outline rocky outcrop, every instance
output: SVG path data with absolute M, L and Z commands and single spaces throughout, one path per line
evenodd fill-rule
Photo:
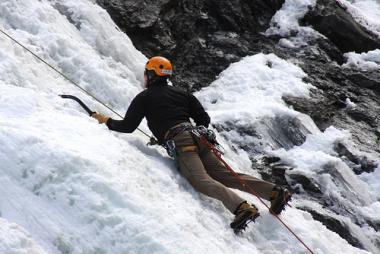
M 351 15 L 347 12 L 345 7 L 339 1 L 323 0 L 318 0 L 317 6 L 306 15 L 303 20 L 304 24 L 313 26 L 311 27 L 323 34 L 343 52 L 349 52 L 354 51 L 358 53 L 365 52 L 380 48 L 380 41 L 378 37 L 357 23 Z
M 265 37 L 261 34 L 268 26 L 272 16 L 281 6 L 284 0 L 261 0 L 257 1 L 223 0 L 180 0 L 137 1 L 129 0 L 96 0 L 99 4 L 107 10 L 120 28 L 124 30 L 133 41 L 135 46 L 147 56 L 162 55 L 169 57 L 175 65 L 175 74 L 174 81 L 191 90 L 195 90 L 207 85 L 232 62 L 238 61 L 241 57 L 261 52 L 265 47 Z
M 359 248 L 363 249 L 363 247 L 359 240 L 351 234 L 346 225 L 341 221 L 331 216 L 319 213 L 316 211 L 309 209 L 307 209 L 303 208 L 307 211 L 312 215 L 313 219 L 320 221 L 328 228 L 333 231 L 338 233 L 341 237 L 345 239 L 352 245 Z
M 355 70 L 342 68 L 328 62 L 316 62 L 312 65 L 305 59 L 302 68 L 309 74 L 307 81 L 311 83 L 320 90 L 312 92 L 312 98 L 306 101 L 302 99 L 288 97 L 284 98 L 287 103 L 291 105 L 297 110 L 306 114 L 310 115 L 319 128 L 323 130 L 332 125 L 338 128 L 350 130 L 353 138 L 361 147 L 361 151 L 380 153 L 379 139 L 380 137 L 380 118 L 378 112 L 380 112 L 380 101 L 378 89 L 380 85 L 380 74 L 375 71 L 365 73 Z M 356 106 L 348 106 L 346 102 L 348 98 Z

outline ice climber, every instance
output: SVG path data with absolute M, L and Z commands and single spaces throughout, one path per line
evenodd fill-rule
M 191 117 L 197 126 L 209 127 L 210 118 L 199 101 L 191 94 L 169 85 L 168 80 L 172 75 L 173 70 L 171 62 L 163 57 L 157 56 L 152 58 L 146 63 L 144 77 L 146 89 L 137 95 L 132 101 L 123 120 L 114 120 L 107 116 L 95 113 L 91 116 L 95 118 L 101 123 L 105 123 L 110 130 L 127 133 L 133 132 L 138 126 L 144 117 L 146 117 L 149 128 L 162 145 L 171 140 L 174 141 L 176 158 L 181 175 L 187 179 L 194 189 L 210 197 L 220 200 L 229 211 L 235 215 L 234 221 L 230 225 L 235 229 L 244 226 L 250 221 L 254 221 L 259 215 L 257 208 L 242 198 L 229 188 L 233 188 L 248 192 L 235 178 L 209 149 L 206 145 L 202 144 L 192 131 L 193 127 L 190 122 Z M 289 191 L 284 188 L 248 175 L 239 173 L 240 177 L 263 199 L 270 201 L 271 205 L 271 213 L 280 214 L 290 197 Z

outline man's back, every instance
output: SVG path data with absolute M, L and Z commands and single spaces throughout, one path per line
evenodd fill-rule
M 161 140 L 166 131 L 173 126 L 183 122 L 189 122 L 189 118 L 193 118 L 197 125 L 203 125 L 208 126 L 210 119 L 202 106 L 194 96 L 178 88 L 166 85 L 162 85 L 156 86 L 156 85 L 143 92 L 146 107 L 145 110 L 149 128 L 150 128 L 155 136 Z
M 198 100 L 193 95 L 182 90 L 168 85 L 165 81 L 161 83 L 156 83 L 136 96 L 129 107 L 124 119 L 120 121 L 111 119 L 107 122 L 107 126 L 113 130 L 123 132 L 132 132 L 137 128 L 143 117 L 147 117 L 148 126 L 156 138 L 162 143 L 166 131 L 173 126 L 183 122 L 189 122 L 191 117 L 197 125 L 203 125 L 207 127 L 209 125 L 210 119 L 208 115 Z

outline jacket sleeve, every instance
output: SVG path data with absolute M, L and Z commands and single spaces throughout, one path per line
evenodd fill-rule
M 115 120 L 110 118 L 107 122 L 106 124 L 110 130 L 126 133 L 131 133 L 138 127 L 145 115 L 144 102 L 144 97 L 140 94 L 139 93 L 132 101 L 127 111 L 123 120 Z
M 194 120 L 197 126 L 202 125 L 204 125 L 207 129 L 210 123 L 210 118 L 208 114 L 204 109 L 200 102 L 199 101 L 194 95 L 190 94 L 189 95 L 190 117 Z

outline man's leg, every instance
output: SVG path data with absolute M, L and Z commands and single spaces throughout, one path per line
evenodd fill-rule
M 210 197 L 220 200 L 228 210 L 234 213 L 239 205 L 245 201 L 241 198 L 235 193 L 226 187 L 220 182 L 214 179 L 208 175 L 199 156 L 198 152 L 198 148 L 195 146 L 193 138 L 189 132 L 185 132 L 175 137 L 176 148 L 178 152 L 177 160 L 178 158 L 179 169 L 182 174 L 196 190 Z
M 246 184 L 250 186 L 248 188 L 242 185 L 236 178 L 210 150 L 201 146 L 201 150 L 200 156 L 206 170 L 208 174 L 214 179 L 220 182 L 227 187 L 233 188 L 253 194 L 249 189 L 253 189 L 259 197 L 266 200 L 270 200 L 272 193 L 272 191 L 275 186 L 275 184 L 268 182 L 246 174 L 238 173 L 239 177 L 243 179 Z

